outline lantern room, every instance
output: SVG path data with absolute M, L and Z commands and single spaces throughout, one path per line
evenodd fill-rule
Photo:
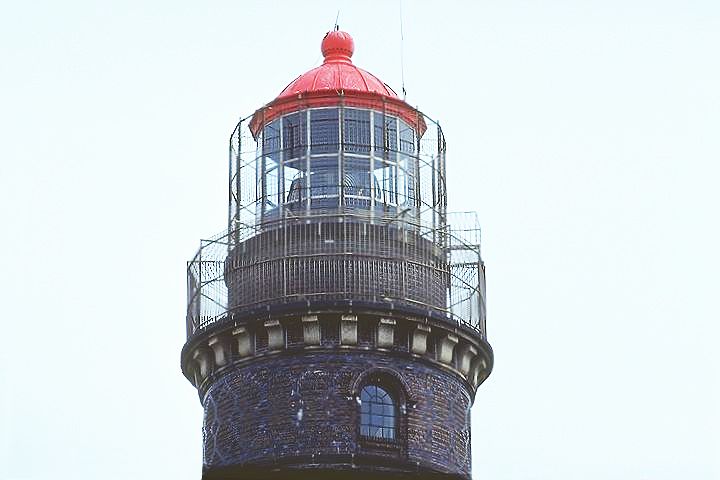
M 443 171 L 439 162 L 444 145 L 437 142 L 442 138 L 438 127 L 429 145 L 433 152 L 420 159 L 421 141 L 428 128 L 423 115 L 400 99 L 394 91 L 375 76 L 353 64 L 354 43 L 349 34 L 336 30 L 328 33 L 322 41 L 323 64 L 298 77 L 287 86 L 276 99 L 257 111 L 249 121 L 249 129 L 256 143 L 256 158 L 253 167 L 256 185 L 245 187 L 255 191 L 253 224 L 259 225 L 289 217 L 343 214 L 384 218 L 401 216 L 418 224 L 423 214 L 423 204 L 436 213 L 433 224 L 439 220 L 438 207 L 444 199 Z

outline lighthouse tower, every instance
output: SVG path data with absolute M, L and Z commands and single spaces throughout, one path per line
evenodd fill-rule
M 480 256 L 479 229 L 474 213 L 447 214 L 446 143 L 440 125 L 409 105 L 378 78 L 353 64 L 354 43 L 349 34 L 335 29 L 322 39 L 323 64 L 294 79 L 275 99 L 238 123 L 230 138 L 228 230 L 206 241 L 188 265 L 187 341 L 181 356 L 182 372 L 197 389 L 203 409 L 203 479 L 278 478 L 471 478 L 470 410 L 478 387 L 492 370 L 493 356 L 485 334 L 485 268 Z

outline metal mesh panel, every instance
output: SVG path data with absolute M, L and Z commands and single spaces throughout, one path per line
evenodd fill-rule
M 451 223 L 447 252 L 451 281 L 449 292 L 448 307 L 454 316 L 459 317 L 472 324 L 477 324 L 481 332 L 486 332 L 485 319 L 486 314 L 485 295 L 485 269 L 481 257 L 480 243 L 481 239 L 481 232 L 476 212 L 458 212 L 448 215 Z

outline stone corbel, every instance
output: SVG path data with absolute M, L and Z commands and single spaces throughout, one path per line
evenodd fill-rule
M 196 361 L 190 358 L 186 364 L 184 371 L 185 371 L 191 376 L 190 381 L 196 388 L 200 386 L 201 380 L 199 373 L 199 367 Z
M 485 361 L 482 355 L 476 355 L 473 359 L 471 363 L 471 367 L 468 375 L 468 379 L 470 383 L 473 387 L 477 387 L 479 383 L 480 377 L 482 373 L 487 366 Z
M 396 320 L 387 318 L 381 318 L 378 325 L 377 330 L 377 346 L 380 348 L 389 348 L 393 346 L 394 342 L 394 333 L 396 322 Z
M 268 336 L 268 350 L 279 350 L 285 347 L 283 330 L 282 326 L 279 320 L 275 319 L 276 320 L 268 320 L 264 322 L 264 325 L 267 330 Z
M 214 353 L 214 357 L 215 365 L 219 366 L 223 366 L 227 364 L 229 359 L 229 354 L 230 354 L 228 346 L 225 340 L 218 336 L 214 336 L 209 339 L 208 344 Z
M 413 329 L 411 344 L 411 352 L 420 355 L 426 354 L 427 350 L 427 337 L 431 330 L 430 326 L 426 324 L 418 324 L 414 330 Z
M 302 316 L 303 334 L 304 345 L 320 345 L 321 341 L 320 332 L 320 326 L 318 316 L 314 315 Z
M 463 343 L 458 346 L 458 368 L 464 376 L 465 375 L 470 381 L 469 374 L 471 367 L 471 363 L 473 359 L 477 354 L 477 350 L 473 344 L 467 343 Z
M 438 343 L 437 353 L 437 357 L 440 362 L 448 365 L 452 365 L 453 355 L 453 351 L 459 340 L 458 336 L 449 332 L 448 334 L 441 339 Z
M 252 339 L 246 327 L 242 326 L 236 328 L 232 330 L 232 334 L 237 340 L 238 350 L 238 354 L 240 358 L 251 356 L 253 353 L 254 348 L 253 344 Z
M 199 377 L 198 379 L 198 383 L 205 379 L 209 374 L 212 367 L 210 357 L 207 351 L 203 348 L 198 348 L 193 352 L 192 357 L 198 366 L 197 372 Z
M 340 341 L 341 345 L 357 345 L 358 334 L 357 332 L 358 324 L 358 320 L 356 315 L 342 315 L 341 319 L 340 336 Z

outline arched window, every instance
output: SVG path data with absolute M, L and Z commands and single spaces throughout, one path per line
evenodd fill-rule
M 360 395 L 361 405 L 361 411 L 360 432 L 362 436 L 372 438 L 391 440 L 396 439 L 396 404 L 393 398 L 386 390 L 379 386 L 375 385 L 368 385 L 362 388 Z

